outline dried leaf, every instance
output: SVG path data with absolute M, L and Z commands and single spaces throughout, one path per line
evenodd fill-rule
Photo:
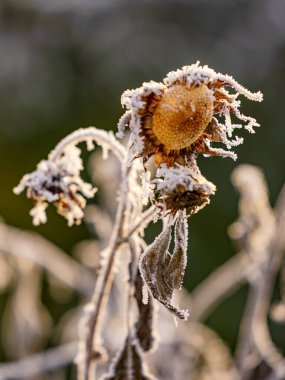
M 125 342 L 123 349 L 119 353 L 112 364 L 110 370 L 108 374 L 103 376 L 101 380 L 158 380 L 149 374 L 144 361 L 143 356 L 139 347 L 136 341 L 132 340 L 128 337 Z
M 186 215 L 184 211 L 180 213 L 176 222 L 175 231 L 175 242 L 174 253 L 172 254 L 170 262 L 168 266 L 168 271 L 169 277 L 167 281 L 172 288 L 180 290 L 182 286 L 187 262 L 187 254 L 188 232 L 188 225 Z
M 143 303 L 143 281 L 138 271 L 135 282 L 135 297 L 138 307 L 139 314 L 137 322 L 135 324 L 135 330 L 136 336 L 141 347 L 143 351 L 149 351 L 153 346 L 155 340 L 154 331 L 153 321 L 154 315 L 154 307 L 152 298 L 148 296 L 148 304 Z
M 176 248 L 172 257 L 168 251 L 171 238 L 171 225 L 166 223 L 162 232 L 148 248 L 143 254 L 140 261 L 140 272 L 144 280 L 148 286 L 154 298 L 158 300 L 161 303 L 180 319 L 186 320 L 188 316 L 188 311 L 179 309 L 172 304 L 173 293 L 175 288 L 180 288 L 182 282 L 186 264 L 186 244 L 181 244 L 186 241 L 186 237 L 185 221 L 181 222 L 181 216 L 177 219 L 178 226 L 176 229 Z

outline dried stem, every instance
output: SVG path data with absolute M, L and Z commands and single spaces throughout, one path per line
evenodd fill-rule
M 38 375 L 45 372 L 55 370 L 71 363 L 75 356 L 77 347 L 77 342 L 72 342 L 60 346 L 31 356 L 20 360 L 15 362 L 10 363 L 0 364 L 0 380 L 23 379 L 30 379 L 34 376 Z
M 48 157 L 49 160 L 54 161 L 59 157 L 67 146 L 72 145 L 76 145 L 81 142 L 91 140 L 95 140 L 97 144 L 102 146 L 104 148 L 111 149 L 112 151 L 123 164 L 126 158 L 126 151 L 124 147 L 118 142 L 111 131 L 107 132 L 103 130 L 96 129 L 95 127 L 88 127 L 90 128 L 79 129 L 68 135 L 59 142 L 56 146 L 50 153 Z
M 126 212 L 129 193 L 129 179 L 131 175 L 132 168 L 127 168 L 125 173 L 123 173 L 123 183 L 119 200 L 116 218 L 116 222 L 110 242 L 104 254 L 104 260 L 102 268 L 97 280 L 92 300 L 88 307 L 87 315 L 83 317 L 82 323 L 83 325 L 82 331 L 83 335 L 81 339 L 77 361 L 78 365 L 78 375 L 80 380 L 91 380 L 95 378 L 96 361 L 93 354 L 97 351 L 95 345 L 99 343 L 99 336 L 100 326 L 104 313 L 106 303 L 111 287 L 118 258 L 120 248 L 123 244 L 128 242 L 131 237 L 139 230 L 147 225 L 150 221 L 155 212 L 154 206 L 144 212 L 134 226 L 128 226 L 129 218 L 128 212 Z
M 241 326 L 239 343 L 237 353 L 237 362 L 241 379 L 247 379 L 255 363 L 251 362 L 250 359 L 258 359 L 259 355 L 274 371 L 278 378 L 285 377 L 285 360 L 278 351 L 271 339 L 267 324 L 267 317 L 271 301 L 272 291 L 276 274 L 280 266 L 282 260 L 284 248 L 284 239 L 283 235 L 285 224 L 285 186 L 282 191 L 276 206 L 275 213 L 276 228 L 273 233 L 268 231 L 267 238 L 267 244 L 265 244 L 265 250 L 254 277 L 250 277 L 249 280 L 251 287 L 244 317 Z M 254 250 L 258 251 L 258 246 L 256 246 Z M 264 233 L 263 228 L 261 228 L 261 233 Z M 269 218 L 268 222 L 272 223 Z M 254 243 L 258 243 L 257 239 Z
M 144 230 L 147 226 L 153 219 L 153 218 L 157 212 L 157 208 L 156 210 L 155 206 L 151 206 L 142 214 L 140 219 L 137 222 L 130 230 L 127 235 L 123 240 L 125 242 L 129 241 L 130 237 L 135 233 L 140 230 Z
M 84 331 L 83 341 L 81 343 L 79 348 L 78 365 L 78 376 L 79 380 L 90 380 L 95 379 L 95 370 L 96 362 L 94 358 L 94 351 L 96 354 L 96 349 L 95 345 L 98 340 L 99 326 L 103 316 L 106 302 L 113 281 L 115 264 L 118 257 L 120 247 L 124 238 L 123 234 L 125 202 L 126 201 L 125 197 L 120 197 L 117 211 L 116 222 L 109 246 L 106 251 L 107 252 L 105 262 L 101 270 L 97 280 L 93 296 L 91 302 L 90 312 L 87 316 L 87 320 L 85 320 L 85 315 L 83 322 L 86 326 L 86 331 Z
M 271 339 L 267 324 L 267 316 L 269 311 L 271 298 L 275 277 L 282 261 L 284 253 L 284 240 L 285 218 L 285 186 L 284 186 L 277 201 L 275 210 L 276 224 L 276 234 L 268 253 L 268 259 L 264 266 L 263 277 L 258 289 L 258 294 L 254 317 L 253 330 L 253 337 L 256 348 L 261 357 L 273 368 L 278 378 L 285 378 L 285 360 L 277 350 Z

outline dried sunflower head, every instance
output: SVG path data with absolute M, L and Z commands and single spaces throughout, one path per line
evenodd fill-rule
M 156 185 L 155 188 L 155 203 L 160 209 L 172 214 L 176 214 L 177 211 L 185 209 L 188 216 L 192 216 L 208 204 L 210 203 L 210 196 L 215 194 L 216 186 L 201 175 L 199 171 L 193 170 L 192 168 L 179 165 L 169 168 L 164 163 L 160 168 L 157 177 L 154 181 Z
M 235 115 L 239 120 L 245 123 L 245 127 L 249 132 L 254 133 L 253 127 L 259 125 L 255 119 L 242 115 L 239 110 L 240 103 L 237 99 L 240 94 L 251 100 L 262 101 L 262 93 L 252 93 L 236 82 L 232 77 L 218 73 L 206 66 L 201 66 L 197 63 L 169 73 L 162 83 L 151 82 L 145 83 L 139 88 L 125 91 L 122 96 L 122 104 L 127 110 L 120 120 L 118 126 L 119 130 L 118 137 L 122 136 L 125 127 L 129 126 L 131 130 L 130 145 L 130 159 L 137 157 L 143 157 L 146 161 L 150 156 L 155 155 L 157 164 L 167 163 L 168 168 L 176 164 L 187 165 L 190 157 L 194 153 L 200 153 L 207 155 L 229 156 L 235 160 L 236 156 L 233 152 L 220 149 L 211 148 L 211 142 L 223 142 L 228 149 L 243 142 L 241 137 L 231 141 L 232 133 L 235 128 L 241 128 L 242 124 L 231 124 L 231 114 Z M 235 92 L 230 94 L 225 88 L 232 88 Z M 225 119 L 221 122 L 221 117 Z

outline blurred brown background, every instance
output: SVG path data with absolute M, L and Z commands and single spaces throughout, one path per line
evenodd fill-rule
M 29 215 L 30 203 L 24 196 L 16 197 L 11 191 L 24 173 L 32 171 L 39 160 L 46 157 L 51 148 L 66 134 L 78 128 L 93 125 L 99 128 L 115 130 L 117 121 L 121 114 L 120 95 L 125 89 L 138 87 L 142 82 L 152 80 L 160 81 L 170 71 L 199 60 L 220 72 L 229 74 L 252 91 L 260 90 L 265 94 L 262 104 L 244 101 L 241 109 L 246 114 L 255 117 L 261 125 L 254 136 L 239 130 L 246 143 L 236 148 L 239 163 L 249 163 L 262 167 L 267 177 L 273 203 L 284 179 L 285 156 L 284 99 L 285 77 L 285 2 L 281 0 L 136 0 L 27 0 L 15 1 L 0 0 L 0 170 L 1 174 L 0 199 L 0 214 L 7 223 L 25 229 L 34 229 Z M 227 227 L 237 216 L 237 196 L 230 182 L 230 173 L 237 164 L 229 159 L 214 158 L 205 160 L 201 156 L 199 163 L 203 174 L 219 188 L 211 204 L 190 222 L 190 246 L 188 271 L 185 284 L 190 289 L 233 254 L 234 250 L 227 235 Z M 243 289 L 217 309 L 207 322 L 233 347 L 246 294 Z M 49 223 L 36 230 L 70 253 L 73 244 L 89 235 L 84 226 L 68 228 L 64 220 L 49 209 Z M 56 321 L 66 309 L 78 303 L 76 297 L 63 304 L 53 301 L 44 285 L 42 299 Z M 273 338 L 285 350 L 285 332 L 280 327 L 272 324 Z M 9 294 L 9 288 L 0 294 L 0 307 L 4 310 Z M 10 359 L 0 350 L 1 360 Z M 151 239 L 155 230 L 146 238 Z

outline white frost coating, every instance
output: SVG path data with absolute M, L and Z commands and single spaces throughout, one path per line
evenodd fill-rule
M 145 107 L 146 103 L 144 99 L 148 97 L 149 95 L 154 94 L 159 96 L 160 95 L 164 92 L 166 88 L 164 84 L 159 82 L 151 81 L 149 82 L 146 82 L 142 84 L 142 86 L 136 89 L 132 90 L 127 90 L 122 94 L 121 101 L 122 105 L 131 110 L 137 110 L 142 109 Z
M 142 203 L 143 205 L 147 205 L 150 200 L 151 202 L 154 196 L 154 191 L 155 185 L 150 181 L 151 173 L 148 171 L 145 172 L 141 174 L 142 186 Z
M 121 139 L 122 138 L 124 137 L 124 133 L 126 126 L 128 126 L 131 119 L 132 114 L 132 110 L 128 110 L 123 114 L 119 120 L 118 125 L 118 132 L 116 133 L 116 137 Z
M 90 151 L 94 150 L 95 146 L 94 145 L 93 139 L 92 138 L 88 138 L 87 140 L 86 138 L 86 142 L 87 150 Z
M 144 282 L 142 289 L 142 303 L 145 305 L 149 304 L 148 303 L 149 296 L 147 284 L 145 283 Z
M 208 84 L 213 84 L 219 81 L 223 82 L 225 86 L 230 86 L 236 90 L 240 94 L 251 100 L 260 102 L 263 100 L 263 96 L 261 92 L 253 93 L 251 92 L 241 85 L 230 76 L 215 72 L 215 71 L 207 66 L 208 65 L 200 66 L 199 60 L 196 63 L 189 66 L 185 66 L 175 71 L 169 72 L 164 80 L 165 86 L 170 86 L 177 82 L 185 82 L 190 85 L 198 85 L 203 83 Z
M 37 226 L 41 224 L 45 224 L 47 222 L 47 218 L 46 211 L 45 211 L 48 206 L 48 204 L 44 202 L 39 202 L 41 203 L 37 203 L 30 211 L 30 215 L 33 219 L 33 223 L 36 227 Z

